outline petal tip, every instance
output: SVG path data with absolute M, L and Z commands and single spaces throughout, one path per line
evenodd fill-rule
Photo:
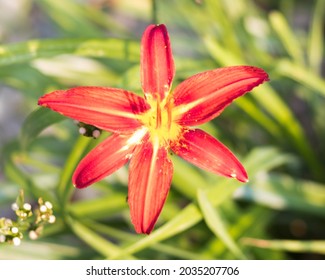
M 169 91 L 175 74 L 175 66 L 168 32 L 166 26 L 163 24 L 152 24 L 147 27 L 142 37 L 141 44 L 141 82 L 143 91 L 146 96 L 151 96 L 155 99 L 159 98 L 163 100 Z
M 235 179 L 243 183 L 245 183 L 249 182 L 248 176 L 247 176 L 246 172 L 244 172 L 241 174 L 234 173 L 230 174 L 230 177 Z
M 149 235 L 153 230 L 153 226 L 148 227 L 150 228 L 142 228 L 144 227 L 138 228 L 136 226 L 135 230 L 137 234 L 142 234 Z
M 73 183 L 74 188 L 79 189 L 85 188 L 86 186 L 81 184 L 75 183 Z

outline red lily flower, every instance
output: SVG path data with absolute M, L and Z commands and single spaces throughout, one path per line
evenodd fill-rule
M 66 90 L 58 90 L 40 97 L 38 104 L 52 109 L 66 116 L 111 132 L 110 136 L 95 148 L 80 162 L 73 175 L 73 184 L 78 188 L 84 188 L 100 180 L 116 171 L 130 160 L 129 172 L 128 201 L 130 208 L 131 219 L 138 233 L 151 233 L 165 202 L 172 181 L 173 165 L 168 155 L 169 149 L 184 159 L 201 168 L 223 176 L 235 178 L 243 183 L 248 181 L 247 173 L 242 165 L 227 147 L 202 130 L 190 127 L 204 123 L 216 117 L 236 98 L 244 94 L 268 79 L 268 74 L 261 69 L 249 66 L 238 66 L 221 68 L 197 74 L 182 82 L 171 93 L 171 86 L 175 73 L 174 63 L 167 28 L 163 25 L 151 25 L 145 30 L 141 44 L 141 79 L 144 98 L 123 89 L 96 87 L 79 87 Z

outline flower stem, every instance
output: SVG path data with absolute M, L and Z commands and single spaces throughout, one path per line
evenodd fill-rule
M 158 14 L 157 6 L 157 2 L 156 0 L 152 0 L 152 20 L 154 24 L 158 24 L 159 22 L 158 23 L 158 18 L 157 14 Z
M 58 187 L 58 194 L 61 206 L 64 212 L 65 206 L 70 197 L 73 190 L 72 186 L 71 185 L 71 180 L 72 174 L 77 164 L 81 158 L 85 150 L 88 146 L 91 140 L 92 139 L 87 137 L 81 136 L 79 136 L 67 160 L 63 170 L 61 174 L 61 176 Z

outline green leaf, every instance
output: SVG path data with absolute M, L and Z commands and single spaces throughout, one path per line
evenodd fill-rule
M 276 69 L 279 74 L 287 77 L 313 90 L 324 97 L 325 95 L 325 82 L 323 78 L 317 75 L 310 70 L 307 69 L 288 60 L 284 59 L 279 61 Z
M 174 157 L 173 158 L 173 162 L 175 166 L 175 171 L 173 177 L 173 185 L 185 196 L 192 199 L 195 199 L 196 197 L 197 192 L 198 188 L 201 188 L 206 185 L 206 183 L 203 176 L 195 169 L 189 164 L 182 159 L 176 156 Z M 180 170 L 181 172 L 177 171 Z M 183 175 L 186 174 L 186 176 Z
M 117 246 L 111 242 L 99 235 L 94 231 L 84 225 L 76 220 L 71 218 L 67 219 L 68 224 L 77 236 L 98 252 L 107 258 L 109 258 L 114 255 L 119 255 L 121 258 L 134 259 L 134 257 L 130 255 L 124 255 L 124 252 Z
M 73 1 L 59 0 L 40 0 L 36 2 L 38 2 L 43 9 L 48 15 L 51 18 L 61 27 L 63 31 L 67 33 L 71 36 L 77 36 L 75 35 L 84 36 L 90 36 L 88 35 L 98 36 L 102 33 L 99 28 L 96 27 L 93 22 L 89 21 L 88 17 L 89 13 L 86 8 L 89 5 L 81 5 Z
M 82 201 L 78 201 L 74 203 L 69 205 L 69 211 L 75 216 L 81 218 L 85 216 L 95 218 L 103 218 L 108 216 L 119 212 L 127 207 L 126 194 L 125 195 L 117 193 L 113 193 L 106 196 L 97 198 L 95 199 Z
M 216 236 L 220 238 L 227 247 L 234 255 L 237 259 L 246 259 L 244 254 L 233 239 L 229 233 L 226 227 L 225 222 L 225 218 L 221 216 L 218 210 L 214 209 L 213 205 L 212 205 L 204 191 L 200 188 L 198 191 L 198 202 L 203 215 L 204 220 L 209 228 Z
M 312 253 L 325 254 L 325 241 L 322 240 L 312 241 L 286 240 L 269 240 L 250 238 L 243 238 L 241 241 L 243 245 L 256 247 L 275 250 L 281 250 L 293 252 L 307 252 Z
M 95 222 L 86 220 L 84 222 L 87 226 L 92 228 L 101 233 L 107 235 L 107 236 L 119 241 L 125 243 L 137 242 L 142 237 L 139 235 L 131 234 L 130 232 L 126 232 L 119 229 Z M 162 244 L 158 243 L 153 245 L 150 249 L 157 252 L 161 252 L 165 254 L 182 259 L 198 259 L 196 260 L 202 259 L 202 255 L 196 252 L 192 252 L 185 250 L 179 248 L 172 245 Z
M 300 180 L 301 179 L 294 179 L 289 176 L 278 174 L 265 174 L 265 173 L 260 176 L 255 177 L 252 182 L 253 188 L 245 186 L 237 190 L 235 194 L 235 198 L 242 199 L 274 209 L 279 210 L 289 209 L 301 211 L 305 213 L 310 213 L 321 217 L 325 217 L 325 186 L 316 182 Z
M 97 57 L 101 57 L 119 60 L 126 60 L 133 63 L 138 63 L 139 61 L 140 53 L 139 42 L 124 39 L 107 38 L 109 39 L 58 39 L 36 40 L 32 40 L 25 42 L 6 45 L 0 45 L 0 66 L 4 66 L 17 63 L 25 63 L 36 58 L 53 56 L 63 54 L 71 54 L 83 56 Z
M 56 199 L 51 192 L 46 192 L 35 185 L 29 176 L 19 168 L 21 153 L 18 153 L 20 145 L 19 145 L 18 141 L 13 141 L 5 146 L 2 150 L 2 156 L 1 160 L 3 161 L 4 169 L 4 173 L 8 179 L 17 184 L 18 186 L 26 191 L 26 193 L 33 195 L 35 199 L 41 197 L 52 202 L 52 203 L 56 203 Z
M 324 41 L 323 28 L 324 24 L 325 8 L 325 0 L 318 0 L 315 5 L 314 12 L 312 19 L 311 29 L 309 33 L 308 44 L 308 57 L 309 63 L 311 67 L 315 73 L 320 73 L 323 59 Z
M 199 222 L 202 218 L 201 212 L 199 210 L 194 204 L 191 204 L 186 207 L 171 220 L 153 232 L 149 235 L 140 240 L 141 241 L 136 242 L 123 250 L 124 253 L 132 254 L 142 250 L 155 244 L 171 237 L 190 228 Z M 117 258 L 121 257 L 117 254 L 111 258 Z
M 66 244 L 58 244 L 57 240 L 50 242 L 46 242 L 42 240 L 36 241 L 38 242 L 33 241 L 23 240 L 19 247 L 15 246 L 1 244 L 0 257 L 1 260 L 53 260 L 72 259 L 76 259 L 80 257 L 81 252 L 81 248 L 76 247 Z
M 270 13 L 270 22 L 273 28 L 276 32 L 283 45 L 288 53 L 297 63 L 302 65 L 304 63 L 302 47 L 301 47 L 300 43 L 294 34 L 285 18 L 282 13 L 275 11 Z
M 256 176 L 260 172 L 266 172 L 284 164 L 293 163 L 294 158 L 291 154 L 284 153 L 276 147 L 263 146 L 265 147 L 260 147 L 253 149 L 245 159 L 245 163 L 244 165 L 248 173 L 250 178 Z
M 53 124 L 61 121 L 65 119 L 65 117 L 49 109 L 41 107 L 32 112 L 26 119 L 23 124 L 20 136 L 20 141 L 23 149 L 26 149 L 31 143 L 44 129 Z
M 73 191 L 72 183 L 71 182 L 72 175 L 77 165 L 90 143 L 94 139 L 86 137 L 80 135 L 77 140 L 74 146 L 67 159 L 64 167 L 62 171 L 58 185 L 58 192 L 60 201 L 63 208 L 65 208 Z

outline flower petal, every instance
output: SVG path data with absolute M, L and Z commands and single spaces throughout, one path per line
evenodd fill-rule
M 175 74 L 175 67 L 168 33 L 165 25 L 161 24 L 162 25 L 152 25 L 148 26 L 143 35 L 141 45 L 141 77 L 142 87 L 146 97 L 150 96 L 156 99 L 163 100 L 166 95 L 169 91 L 171 84 Z
M 128 131 L 132 131 L 136 128 L 140 127 L 141 125 L 137 118 L 137 114 L 144 112 L 150 107 L 143 98 L 131 92 L 122 89 L 98 87 L 78 87 L 73 89 L 55 91 L 45 95 L 40 98 L 38 104 L 49 108 L 66 116 L 97 127 L 106 130 L 114 132 Z
M 152 230 L 157 220 L 166 199 L 171 183 L 173 171 L 173 167 L 172 163 L 168 157 L 167 149 L 159 145 L 158 139 L 156 142 L 147 141 L 136 147 L 134 154 L 130 162 L 128 200 L 130 208 L 131 220 L 135 227 L 136 232 L 149 234 Z
M 174 103 L 175 105 L 173 113 L 175 121 L 182 125 L 189 125 L 189 126 L 202 124 L 214 118 L 220 114 L 224 108 L 230 104 L 234 99 L 244 94 L 260 84 L 268 80 L 268 74 L 262 69 L 250 66 L 233 66 L 231 67 L 226 67 L 197 74 L 179 84 L 174 91 Z
M 74 185 L 78 188 L 84 188 L 100 180 L 116 171 L 128 162 L 136 145 L 140 142 L 144 134 L 141 129 L 139 130 L 132 135 L 126 135 L 114 134 L 105 140 L 86 155 L 79 164 L 74 172 L 72 180 Z
M 247 174 L 243 166 L 227 147 L 226 147 L 220 142 L 200 129 L 192 129 L 184 131 L 184 133 L 178 143 L 174 143 L 171 148 L 176 154 L 193 164 L 203 169 L 223 176 L 235 178 L 242 182 L 247 182 L 248 180 Z

